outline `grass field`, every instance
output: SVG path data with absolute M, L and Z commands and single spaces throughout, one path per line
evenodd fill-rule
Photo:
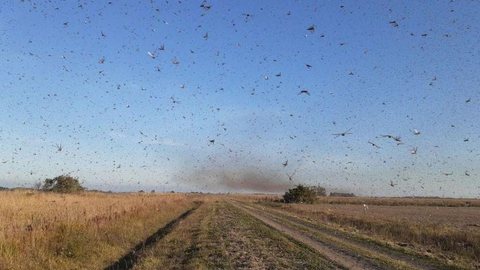
M 27 191 L 1 191 L 0 196 L 0 269 L 252 269 L 480 269 L 480 208 L 476 199 L 462 205 L 461 200 L 421 199 L 406 198 L 404 202 L 399 198 L 323 198 L 313 205 L 272 203 L 271 197 L 263 195 L 224 195 L 129 193 L 122 194 L 89 192 L 65 195 Z M 365 202 L 370 203 L 367 211 L 362 207 Z
M 480 207 L 480 200 L 476 199 L 441 198 L 431 197 L 432 198 L 418 197 L 395 198 L 381 197 L 329 197 L 322 197 L 318 198 L 318 203 L 325 204 L 361 204 L 391 206 L 428 206 L 451 207 Z
M 161 226 L 193 206 L 194 198 L 185 195 L 117 194 L 85 193 L 77 195 L 64 195 L 44 193 L 6 191 L 0 193 L 0 269 L 99 269 L 121 256 L 139 241 L 145 238 Z

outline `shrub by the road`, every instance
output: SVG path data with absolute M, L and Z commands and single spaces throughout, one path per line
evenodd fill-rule
M 316 192 L 312 188 L 301 185 L 299 185 L 295 187 L 291 189 L 290 189 L 284 194 L 283 199 L 285 203 L 313 203 L 315 200 L 316 196 Z

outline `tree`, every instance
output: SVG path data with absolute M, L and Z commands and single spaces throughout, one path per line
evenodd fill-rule
M 62 175 L 56 177 L 52 179 L 45 179 L 42 188 L 42 190 L 62 193 L 68 193 L 77 192 L 85 190 L 85 188 L 81 186 L 81 185 L 78 179 L 68 175 Z
M 310 203 L 310 204 L 314 202 L 316 197 L 315 191 L 311 188 L 301 185 L 299 185 L 289 190 L 284 194 L 283 198 L 285 203 Z

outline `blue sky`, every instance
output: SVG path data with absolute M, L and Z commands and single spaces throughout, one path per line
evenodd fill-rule
M 480 197 L 480 76 L 480 23 L 476 20 L 480 5 L 473 1 L 400 2 L 366 1 L 209 1 L 210 9 L 203 9 L 199 1 L 7 1 L 1 4 L 0 39 L 0 183 L 5 186 L 31 185 L 36 181 L 66 173 L 80 177 L 88 187 L 117 190 L 277 191 L 297 183 L 320 184 L 332 189 L 371 195 L 424 195 L 466 197 Z M 401 136 L 402 145 L 380 135 Z M 331 134 L 351 130 L 351 134 L 336 138 Z M 311 95 L 297 94 L 306 88 Z M 315 32 L 306 30 L 314 24 Z M 382 148 L 371 146 L 369 140 Z

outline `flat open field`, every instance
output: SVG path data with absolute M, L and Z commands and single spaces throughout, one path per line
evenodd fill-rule
M 307 212 L 310 214 L 322 214 L 329 215 L 329 214 L 354 218 L 365 218 L 388 222 L 398 222 L 415 223 L 427 225 L 444 225 L 453 226 L 464 229 L 473 228 L 480 225 L 479 207 L 449 207 L 427 206 L 397 206 L 367 205 L 369 209 L 365 211 L 363 205 L 326 204 L 316 204 L 314 205 L 290 205 L 285 208 L 290 208 L 294 209 L 293 211 Z
M 378 205 L 401 206 L 429 206 L 450 207 L 454 207 L 475 206 L 480 207 L 480 199 L 470 199 L 448 198 L 440 198 L 434 197 L 430 198 L 420 197 L 408 197 L 404 198 L 388 197 L 329 197 L 322 197 L 318 198 L 318 203 L 329 204 L 359 204 Z
M 0 269 L 480 269 L 480 208 L 475 206 L 427 206 L 420 198 L 418 204 L 411 200 L 398 207 L 398 198 L 392 199 L 382 198 L 383 204 L 368 205 L 367 211 L 360 203 L 336 203 L 321 201 L 313 205 L 277 203 L 265 200 L 265 196 L 131 193 L 125 194 L 86 193 L 72 195 L 64 195 L 18 191 L 0 192 Z M 479 203 L 473 199 L 472 204 Z

